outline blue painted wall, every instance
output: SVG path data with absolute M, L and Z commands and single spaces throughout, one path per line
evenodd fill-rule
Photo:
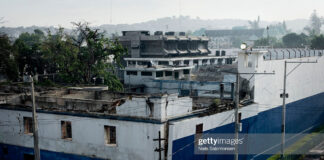
M 324 92 L 316 95 L 287 104 L 286 117 L 286 133 L 299 133 L 309 128 L 313 128 L 319 126 L 324 123 Z M 281 105 L 277 107 L 260 113 L 256 116 L 251 117 L 242 120 L 242 133 L 249 133 L 253 134 L 260 133 L 281 133 L 282 110 Z M 173 141 L 173 147 L 172 151 L 174 160 L 205 160 L 209 159 L 232 160 L 234 155 L 194 155 L 194 135 L 190 136 L 186 137 Z M 261 141 L 257 141 L 250 138 L 247 145 L 247 149 L 252 146 L 264 147 L 265 149 L 276 144 L 280 144 L 281 140 L 282 139 L 277 139 L 271 140 L 272 144 L 269 143 L 265 144 Z M 226 125 L 209 130 L 203 133 L 234 133 L 234 123 Z M 240 155 L 238 159 L 251 159 L 253 156 L 255 160 L 261 160 L 266 159 L 272 155 L 263 155 L 255 157 L 252 155 Z M 273 149 L 279 151 L 280 145 L 277 147 Z M 308 133 L 312 130 L 307 130 Z
M 0 143 L 0 159 L 3 160 L 24 160 L 24 154 L 34 155 L 34 151 L 33 148 L 30 148 L 17 146 L 5 144 Z M 41 160 L 101 160 L 103 159 L 94 158 L 78 155 L 69 154 L 57 152 L 54 152 L 42 150 L 40 151 L 41 155 Z M 6 152 L 8 153 L 4 153 L 4 151 Z

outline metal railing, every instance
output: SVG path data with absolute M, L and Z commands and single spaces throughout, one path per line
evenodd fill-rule
M 290 49 L 267 49 L 267 53 L 264 56 L 264 60 L 276 60 L 289 59 L 298 58 L 311 57 L 322 56 L 324 52 L 324 50 L 318 50 L 304 49 L 296 48 L 292 48 Z

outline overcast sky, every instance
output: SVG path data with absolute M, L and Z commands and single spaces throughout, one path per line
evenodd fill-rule
M 320 16 L 324 15 L 324 0 L 245 0 L 240 1 L 236 0 L 0 0 L 0 17 L 4 17 L 6 21 L 3 25 L 12 27 L 17 26 L 29 26 L 33 25 L 48 26 L 52 25 L 57 26 L 70 27 L 72 21 L 87 21 L 94 25 L 108 24 L 135 23 L 151 20 L 164 17 L 183 15 L 189 16 L 194 18 L 199 17 L 202 19 L 256 19 L 259 14 L 261 20 L 272 21 L 279 21 L 303 18 L 307 20 L 315 8 Z

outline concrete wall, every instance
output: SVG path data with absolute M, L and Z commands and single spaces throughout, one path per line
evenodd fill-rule
M 184 120 L 175 121 L 171 121 L 170 124 L 171 124 L 169 130 L 169 143 L 170 145 L 168 149 L 168 158 L 174 157 L 177 151 L 180 151 L 178 150 L 174 150 L 172 141 L 173 142 L 177 140 L 191 136 L 194 136 L 196 131 L 196 125 L 201 124 L 203 124 L 203 130 L 204 132 L 209 131 L 213 129 L 234 123 L 234 110 L 229 110 L 231 111 L 227 111 L 211 115 L 210 116 L 198 117 L 189 118 Z M 257 105 L 250 105 L 250 106 L 242 108 L 238 112 L 242 114 L 242 119 L 244 119 L 255 116 L 257 115 L 259 111 L 258 110 Z M 180 147 L 185 152 L 192 149 L 194 145 L 194 141 L 190 141 L 188 142 L 184 142 Z M 232 130 L 232 133 L 234 133 L 234 124 Z M 192 154 L 194 153 L 190 153 L 188 154 Z
M 251 79 L 252 75 L 241 75 L 243 78 L 250 79 L 250 88 L 254 87 L 254 101 L 260 104 L 260 107 L 266 110 L 273 107 L 282 105 L 282 98 L 280 98 L 280 94 L 283 93 L 284 69 L 284 62 L 317 61 L 317 63 L 287 63 L 287 79 L 286 92 L 290 96 L 286 99 L 286 103 L 292 102 L 317 94 L 324 92 L 324 85 L 322 84 L 324 80 L 324 76 L 322 68 L 324 68 L 324 61 L 323 57 L 309 57 L 288 59 L 274 60 L 264 60 L 264 53 L 256 53 L 248 54 L 241 53 L 238 58 L 239 62 L 238 66 L 241 73 L 255 73 L 253 72 L 260 73 L 276 73 L 272 75 L 263 75 L 265 74 L 254 75 Z M 250 67 L 247 65 L 250 61 Z
M 120 106 L 118 106 L 116 110 L 118 115 L 133 116 L 151 118 L 161 120 L 163 121 L 172 117 L 179 116 L 191 113 L 192 109 L 192 99 L 188 97 L 178 97 L 177 94 L 173 94 L 175 95 L 164 95 L 163 97 L 159 98 L 149 97 L 151 98 L 135 98 L 127 99 L 125 103 Z M 151 108 L 149 103 L 153 103 L 150 105 L 154 108 Z
M 40 148 L 43 150 L 62 152 L 69 154 L 73 154 L 107 159 L 122 160 L 128 159 L 141 160 L 149 160 L 158 159 L 158 153 L 153 151 L 158 145 L 158 143 L 152 139 L 157 137 L 159 130 L 163 129 L 163 125 L 147 123 L 114 120 L 108 119 L 101 119 L 82 117 L 52 114 L 38 113 L 39 126 Z M 31 112 L 0 109 L 0 143 L 15 145 L 25 147 L 33 147 L 33 135 L 24 134 L 23 116 L 31 117 Z M 105 144 L 104 127 L 105 125 L 116 126 L 117 140 L 117 146 L 110 146 Z M 71 121 L 72 125 L 72 141 L 61 139 L 61 120 Z

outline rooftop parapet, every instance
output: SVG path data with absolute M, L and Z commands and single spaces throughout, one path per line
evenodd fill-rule
M 85 90 L 78 88 L 69 88 L 67 89 L 54 89 L 40 92 L 36 92 L 35 96 L 36 106 L 39 111 L 53 112 L 76 113 L 95 115 L 107 115 L 149 119 L 164 120 L 171 117 L 187 115 L 191 113 L 192 109 L 192 99 L 189 97 L 180 97 L 176 94 L 146 94 L 120 93 L 112 92 L 105 90 Z M 0 94 L 1 103 L 0 107 L 5 108 L 30 110 L 32 105 L 30 93 L 26 92 L 24 93 L 7 93 Z

